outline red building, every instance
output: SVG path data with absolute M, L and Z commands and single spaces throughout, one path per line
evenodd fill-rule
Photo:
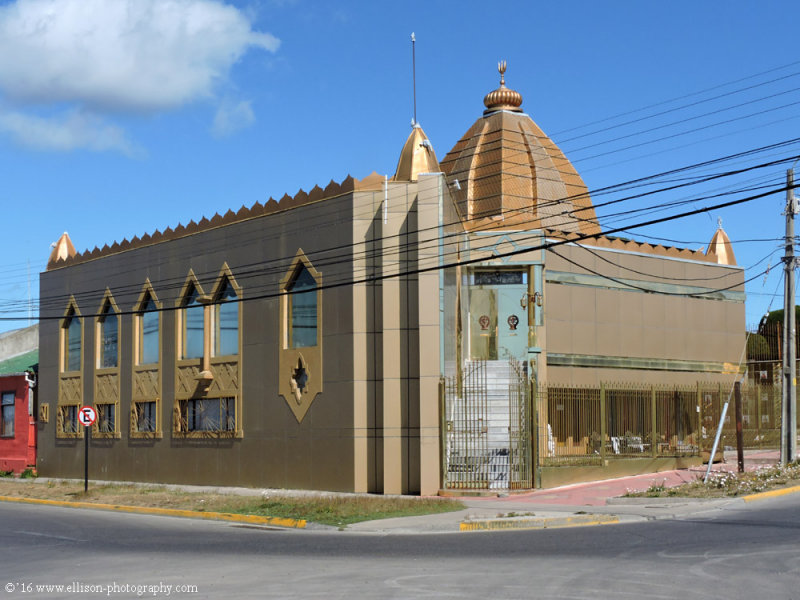
M 36 467 L 36 457 L 35 373 L 38 366 L 38 350 L 33 350 L 0 362 L 0 472 L 20 474 L 28 467 Z

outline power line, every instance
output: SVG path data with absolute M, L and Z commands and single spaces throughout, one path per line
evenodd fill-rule
M 741 82 L 746 81 L 800 64 L 800 61 L 795 61 L 790 63 L 734 80 L 720 84 L 694 92 L 658 102 L 636 109 L 608 117 L 601 118 L 601 119 L 568 129 L 555 132 L 554 135 L 565 133 L 633 114 L 681 100 L 697 96 Z
M 316 257 L 314 262 L 323 265 L 335 264 L 342 258 L 355 258 L 357 255 L 349 253 L 343 255 L 333 256 L 326 260 L 322 255 L 331 249 L 325 249 L 314 253 Z M 251 265 L 259 268 L 252 272 L 245 272 L 236 278 L 240 279 L 250 276 L 261 276 L 269 274 L 271 272 L 263 269 L 264 265 L 262 260 Z M 279 264 L 286 260 L 291 261 L 293 257 L 288 256 L 278 261 L 270 261 L 273 263 L 278 263 L 278 266 L 272 269 L 272 273 L 279 272 L 284 272 L 288 265 Z M 172 279 L 173 283 L 169 287 L 174 289 L 182 287 L 186 281 L 185 277 L 181 276 Z M 653 207 L 646 207 L 643 209 L 636 209 L 629 211 L 625 211 L 620 215 L 632 214 L 646 210 L 653 210 Z M 128 287 L 130 292 L 137 292 L 141 290 L 141 284 L 135 284 Z M 155 286 L 159 286 L 163 289 L 170 280 L 162 280 L 162 282 L 155 282 Z M 385 256 L 385 250 L 376 249 L 371 252 L 373 256 L 379 253 Z M 42 297 L 39 302 L 42 307 L 47 305 L 48 297 Z M 406 244 L 399 244 L 397 250 L 400 253 L 408 245 L 408 241 Z M 651 191 L 643 194 L 631 196 L 622 200 L 638 197 L 653 193 Z M 218 271 L 214 270 L 202 275 L 212 275 L 216 278 Z M 736 171 L 739 172 L 761 167 L 765 165 L 756 165 L 756 166 Z M 425 240 L 430 243 L 436 243 L 440 241 L 440 238 Z M 366 259 L 371 258 L 366 249 L 363 254 Z M 697 201 L 700 199 L 708 199 L 708 196 L 703 198 L 693 198 L 689 201 Z M 239 268 L 240 274 L 242 268 L 246 268 L 249 265 L 241 265 Z M 718 174 L 722 176 L 730 175 L 731 172 Z M 63 298 L 59 296 L 56 300 L 63 303 Z M 343 246 L 350 248 L 356 244 L 348 244 Z M 84 295 L 89 297 L 95 294 L 88 292 Z M 374 240 L 373 242 L 385 241 L 386 237 L 379 240 Z M 663 189 L 671 189 L 676 186 L 671 186 Z M 417 244 L 419 242 L 415 241 L 411 243 Z M 770 164 L 781 161 L 773 161 L 773 163 L 767 163 Z M 357 244 L 362 244 L 365 242 L 360 242 Z M 712 161 L 706 161 L 706 164 Z M 503 225 L 499 223 L 498 227 Z M 393 238 L 398 236 L 389 236 Z
M 514 256 L 542 249 L 548 250 L 570 242 L 566 240 L 545 241 L 537 247 L 520 249 L 497 253 L 490 258 L 484 257 L 469 259 L 458 260 L 440 265 L 406 270 L 400 270 L 396 273 L 375 275 L 358 279 L 354 279 L 323 284 L 297 292 L 291 291 L 283 291 L 254 295 L 235 299 L 238 303 L 309 292 L 376 282 L 399 277 L 407 277 L 450 268 L 475 264 L 499 258 Z M 783 188 L 714 205 L 646 221 L 629 226 L 628 228 L 638 228 L 683 218 L 716 209 L 728 207 L 745 203 L 776 193 L 787 190 L 786 185 Z M 61 320 L 63 315 L 44 316 L 40 315 L 39 320 Z M 588 239 L 594 236 L 583 234 L 577 234 L 573 242 Z M 182 307 L 163 307 L 154 311 L 162 312 L 178 310 Z M 118 311 L 117 315 L 128 315 L 140 313 L 139 311 Z M 103 316 L 99 313 L 80 315 L 86 318 Z M 726 288 L 721 288 L 717 291 L 722 291 L 742 284 L 738 283 Z M 20 320 L 15 318 L 0 317 L 0 320 Z M 616 229 L 606 233 L 616 233 Z

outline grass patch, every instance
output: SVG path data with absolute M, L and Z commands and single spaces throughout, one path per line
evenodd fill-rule
M 448 499 L 407 497 L 399 498 L 376 496 L 322 496 L 294 497 L 277 494 L 265 495 L 259 500 L 250 502 L 243 505 L 237 503 L 226 506 L 223 512 L 302 519 L 322 524 L 342 527 L 354 523 L 363 521 L 396 517 L 414 516 L 462 510 L 465 506 L 460 502 Z
M 624 495 L 628 497 L 672 497 L 711 498 L 734 497 L 752 494 L 790 486 L 800 485 L 800 461 L 796 461 L 784 467 L 779 465 L 760 468 L 754 471 L 746 472 L 742 474 L 724 471 L 712 471 L 709 476 L 708 481 L 704 484 L 702 475 L 692 482 L 673 487 L 665 487 L 664 483 L 651 485 L 646 491 L 640 492 L 630 491 Z
M 444 498 L 390 497 L 371 495 L 311 495 L 295 496 L 277 493 L 265 493 L 260 496 L 248 496 L 187 492 L 156 486 L 137 486 L 118 484 L 90 486 L 88 492 L 84 492 L 82 483 L 48 481 L 46 484 L 5 480 L 0 483 L 0 495 L 55 500 L 177 509 L 205 512 L 216 512 L 301 519 L 311 522 L 342 527 L 352 523 L 369 520 L 430 514 L 461 510 L 466 507 L 460 501 Z

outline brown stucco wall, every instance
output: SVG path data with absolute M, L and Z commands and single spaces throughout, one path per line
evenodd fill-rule
M 341 490 L 354 490 L 353 407 L 353 288 L 345 286 L 322 291 L 323 392 L 317 396 L 300 424 L 278 392 L 279 370 L 279 298 L 254 298 L 275 293 L 299 247 L 309 256 L 326 284 L 352 278 L 352 241 L 353 193 L 236 224 L 42 273 L 40 280 L 41 298 L 54 300 L 43 304 L 40 334 L 40 402 L 50 404 L 50 423 L 39 425 L 39 471 L 43 476 L 80 477 L 83 473 L 83 440 L 56 439 L 59 321 L 47 317 L 62 317 L 70 295 L 74 295 L 83 317 L 83 350 L 84 404 L 93 402 L 94 318 L 86 316 L 98 312 L 104 291 L 108 287 L 121 311 L 132 311 L 147 277 L 164 307 L 173 307 L 191 268 L 207 293 L 226 262 L 242 290 L 241 349 L 242 438 L 238 439 L 188 439 L 172 436 L 172 404 L 175 392 L 176 312 L 169 310 L 162 313 L 162 439 L 131 439 L 129 422 L 132 373 L 132 315 L 121 316 L 119 352 L 121 390 L 118 417 L 119 439 L 92 440 L 89 476 L 97 479 Z M 317 251 L 338 247 L 339 251 L 320 256 Z
M 697 363 L 727 363 L 734 366 L 714 372 L 697 364 L 690 370 L 553 366 L 548 359 L 547 380 L 552 383 L 596 384 L 602 381 L 637 381 L 651 383 L 693 383 L 699 381 L 732 381 L 731 368 L 735 369 L 741 358 L 745 340 L 745 306 L 741 295 L 734 299 L 710 299 L 688 297 L 686 286 L 714 289 L 727 288 L 734 293 L 744 291 L 743 269 L 696 261 L 624 252 L 611 252 L 596 248 L 591 249 L 607 261 L 583 248 L 573 245 L 560 247 L 547 253 L 545 299 L 546 349 L 548 354 L 573 355 L 608 358 L 654 359 L 658 361 L 681 361 Z M 660 292 L 645 292 L 634 289 L 614 289 L 614 282 L 599 275 L 621 280 L 655 283 L 662 287 Z M 559 281 L 564 273 L 590 277 L 569 282 Z

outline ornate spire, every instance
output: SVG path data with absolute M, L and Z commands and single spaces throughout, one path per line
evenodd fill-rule
M 722 220 L 718 217 L 718 228 L 712 238 L 706 251 L 707 256 L 712 254 L 716 257 L 717 263 L 728 265 L 737 265 L 730 239 L 722 228 Z
M 77 253 L 77 252 L 67 232 L 64 232 L 56 243 L 51 244 L 52 250 L 48 262 L 48 269 L 60 260 L 65 260 L 74 257 Z
M 507 67 L 506 61 L 502 61 L 498 63 L 498 70 L 501 76 L 500 84 L 499 88 L 487 94 L 484 99 L 485 108 L 484 115 L 494 112 L 502 110 L 517 112 L 521 112 L 522 96 L 516 91 L 506 88 L 504 77 Z

